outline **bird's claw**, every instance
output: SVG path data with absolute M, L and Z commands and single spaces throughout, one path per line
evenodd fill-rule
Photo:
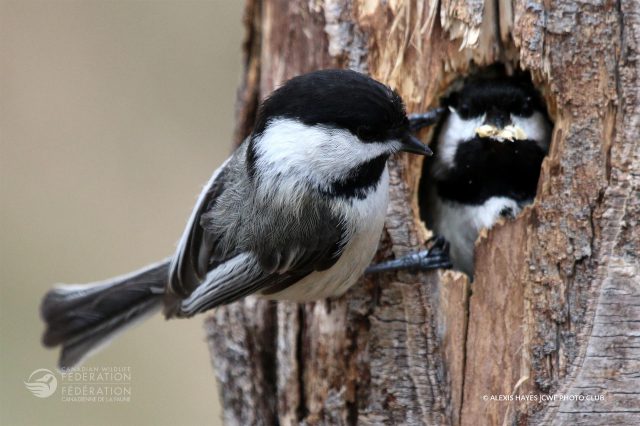
M 442 237 L 438 236 L 431 239 L 427 242 L 428 248 L 415 252 L 409 254 L 400 258 L 383 262 L 369 266 L 365 272 L 367 274 L 405 270 L 413 272 L 419 272 L 442 268 L 451 268 L 452 266 L 449 256 L 449 243 Z

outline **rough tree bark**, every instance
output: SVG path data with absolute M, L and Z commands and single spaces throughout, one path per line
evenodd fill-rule
M 634 0 L 533 0 L 519 1 L 473 0 L 387 1 L 365 0 L 248 0 L 246 11 L 245 73 L 239 94 L 237 141 L 249 133 L 258 101 L 289 77 L 318 68 L 348 67 L 365 72 L 399 90 L 411 113 L 434 106 L 448 85 L 477 66 L 497 62 L 530 70 L 545 95 L 555 123 L 551 152 L 544 162 L 535 204 L 513 221 L 498 225 L 478 240 L 476 278 L 471 287 L 464 276 L 450 271 L 415 275 L 404 273 L 363 281 L 342 298 L 303 305 L 248 300 L 216 310 L 207 321 L 208 337 L 224 406 L 224 419 L 228 425 L 267 424 L 638 424 L 640 416 L 640 229 L 639 68 L 640 11 Z M 416 193 L 422 160 L 403 155 L 391 163 L 391 204 L 378 258 L 397 256 L 419 247 L 429 234 L 418 218 Z M 540 401 L 539 395 L 604 395 L 604 400 Z M 538 400 L 484 401 L 483 395 L 538 395 Z

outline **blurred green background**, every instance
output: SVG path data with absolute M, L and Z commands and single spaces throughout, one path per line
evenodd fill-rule
M 126 333 L 105 350 L 84 363 L 88 366 L 126 366 L 132 369 L 132 397 L 129 403 L 63 402 L 58 394 L 42 400 L 31 395 L 22 383 L 39 367 L 54 370 L 58 353 L 39 346 L 43 326 L 37 313 L 41 296 L 55 282 L 82 283 L 128 272 L 173 252 L 199 190 L 230 151 L 235 93 L 241 69 L 242 1 L 196 1 L 0 0 L 0 272 L 0 423 L 4 425 L 184 425 L 219 424 L 219 406 L 202 323 L 204 316 L 186 321 L 166 322 L 159 316 Z

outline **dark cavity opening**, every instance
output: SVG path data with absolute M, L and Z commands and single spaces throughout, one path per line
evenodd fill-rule
M 435 127 L 430 143 L 434 156 L 424 161 L 418 196 L 421 218 L 434 233 L 445 238 L 450 243 L 450 254 L 454 267 L 472 276 L 474 243 L 481 228 L 490 228 L 499 218 L 512 219 L 527 205 L 533 202 L 537 190 L 541 164 L 550 147 L 553 124 L 549 116 L 547 105 L 541 92 L 534 84 L 529 72 L 508 72 L 503 65 L 495 65 L 475 72 L 454 82 L 441 97 L 440 104 L 448 110 Z

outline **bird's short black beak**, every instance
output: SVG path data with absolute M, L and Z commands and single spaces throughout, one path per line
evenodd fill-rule
M 423 143 L 416 137 L 408 133 L 401 140 L 402 144 L 400 150 L 406 152 L 423 155 L 431 156 L 433 153 L 427 145 Z
M 485 122 L 484 124 L 492 125 L 499 129 L 502 129 L 506 126 L 512 124 L 511 119 L 508 113 L 500 110 L 494 107 L 486 113 Z

